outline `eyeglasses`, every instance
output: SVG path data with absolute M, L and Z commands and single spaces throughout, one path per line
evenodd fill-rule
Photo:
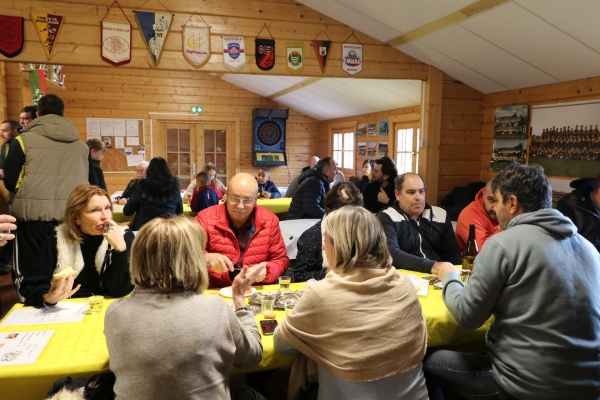
M 33 119 L 30 117 L 22 117 L 18 118 L 22 121 L 31 120 Z
M 235 205 L 242 203 L 242 205 L 252 205 L 252 204 L 255 200 L 255 198 L 247 198 L 243 199 L 234 197 L 233 196 L 229 196 L 228 198 L 231 203 Z

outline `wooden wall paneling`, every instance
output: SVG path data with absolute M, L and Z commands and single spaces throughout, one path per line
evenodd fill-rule
M 19 121 L 20 110 L 22 109 L 24 103 L 23 90 L 23 81 L 21 71 L 21 67 L 19 63 L 10 63 L 6 62 L 5 67 L 6 95 L 7 105 L 7 118 Z
M 0 111 L 3 120 L 7 119 L 7 102 L 6 91 L 7 93 L 6 84 L 6 78 L 5 63 L 0 61 Z
M 425 147 L 421 148 L 418 170 L 425 181 L 426 185 L 426 198 L 429 203 L 433 205 L 438 205 L 438 176 L 440 175 L 439 166 L 439 153 L 442 118 L 442 114 L 443 72 L 431 66 L 426 84 L 424 104 L 424 131 L 422 137 L 425 142 Z

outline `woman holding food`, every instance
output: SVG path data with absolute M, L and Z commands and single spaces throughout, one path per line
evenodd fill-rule
M 286 355 L 299 354 L 292 368 L 288 398 L 298 398 L 301 388 L 311 388 L 307 391 L 316 399 L 314 385 L 307 385 L 312 380 L 318 379 L 318 399 L 355 399 L 426 400 L 428 395 L 422 370 L 422 360 L 425 354 L 427 337 L 426 324 L 415 289 L 409 278 L 395 269 L 386 245 L 386 240 L 382 227 L 374 216 L 363 207 L 345 206 L 331 212 L 323 219 L 321 227 L 324 235 L 323 249 L 329 262 L 329 272 L 324 279 L 309 286 L 295 307 L 275 330 L 274 341 L 275 350 Z
M 112 204 L 106 191 L 94 185 L 80 185 L 73 190 L 68 199 L 65 213 L 60 225 L 55 228 L 55 235 L 47 241 L 38 257 L 38 260 L 31 274 L 24 277 L 19 293 L 25 298 L 25 305 L 40 307 L 53 307 L 60 301 L 70 297 L 86 297 L 92 294 L 119 297 L 125 296 L 133 290 L 129 270 L 129 250 L 134 238 L 133 233 L 118 226 L 112 219 Z

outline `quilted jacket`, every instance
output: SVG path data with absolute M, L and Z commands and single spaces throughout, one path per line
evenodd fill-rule
M 243 256 L 243 265 L 252 266 L 267 261 L 267 270 L 265 280 L 260 284 L 269 284 L 277 282 L 279 276 L 284 274 L 289 264 L 285 244 L 279 226 L 279 220 L 272 212 L 260 206 L 256 205 L 253 212 L 254 228 Z M 210 253 L 218 253 L 227 256 L 234 265 L 240 257 L 240 252 L 236 236 L 229 226 L 230 222 L 225 204 L 220 204 L 199 212 L 194 220 L 201 224 L 207 235 L 206 251 Z M 214 272 L 209 267 L 210 287 L 226 287 L 232 284 L 228 271 L 224 272 Z

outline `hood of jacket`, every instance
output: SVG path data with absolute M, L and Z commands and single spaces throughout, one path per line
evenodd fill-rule
M 161 176 L 159 177 L 151 177 L 139 180 L 138 184 L 142 193 L 142 197 L 151 201 L 163 201 L 171 197 L 176 193 L 179 193 L 181 188 L 180 182 L 178 178 L 174 176 Z
M 583 178 L 575 180 L 570 183 L 570 187 L 574 188 L 573 193 L 578 197 L 576 198 L 588 197 L 591 191 L 593 191 L 594 186 L 596 179 L 594 178 Z
M 316 177 L 322 180 L 328 186 L 329 184 L 327 176 L 321 171 L 315 169 L 311 169 L 300 176 L 298 182 L 300 184 L 305 180 L 309 178 L 310 177 Z
M 30 123 L 27 126 L 23 132 L 24 133 L 30 132 L 38 134 L 47 138 L 53 141 L 69 143 L 80 140 L 79 134 L 74 124 L 68 119 L 54 114 L 50 114 L 35 119 Z
M 534 212 L 524 213 L 519 215 L 512 219 L 508 225 L 508 229 L 520 225 L 534 225 L 543 229 L 553 236 L 567 237 L 574 236 L 577 232 L 577 228 L 568 217 L 565 217 L 562 213 L 555 209 L 542 209 Z

